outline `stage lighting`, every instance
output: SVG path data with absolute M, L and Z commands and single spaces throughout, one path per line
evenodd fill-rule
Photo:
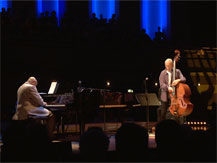
M 111 82 L 110 81 L 106 81 L 106 86 L 107 88 L 111 87 Z
M 36 0 L 36 4 L 37 12 L 38 17 L 40 17 L 41 13 L 48 11 L 50 14 L 53 10 L 54 11 L 56 12 L 56 16 L 58 21 L 58 25 L 60 25 L 60 21 L 61 17 L 63 17 L 65 12 L 66 6 L 66 1 L 64 0 L 51 0 L 47 1 L 41 0 Z
M 160 27 L 162 33 L 163 31 L 169 39 L 170 37 L 170 32 L 171 20 L 170 1 L 164 0 L 155 1 L 147 0 L 141 0 L 141 29 L 145 29 L 147 34 L 152 38 L 150 39 L 154 39 L 157 28 Z
M 0 0 L 0 12 L 2 12 L 2 8 L 6 8 L 5 9 L 6 12 L 8 8 L 12 8 L 12 2 L 8 0 Z
M 102 14 L 104 19 L 105 18 L 108 20 L 113 17 L 112 16 L 114 13 L 117 17 L 119 14 L 119 1 L 117 0 L 102 1 L 98 0 L 90 0 L 89 3 L 89 13 L 91 17 L 93 13 L 95 13 L 97 18 L 100 18 L 101 13 Z
M 128 93 L 133 93 L 133 90 L 132 89 L 128 89 Z

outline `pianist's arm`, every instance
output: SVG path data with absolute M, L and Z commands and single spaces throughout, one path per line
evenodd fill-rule
M 29 96 L 32 103 L 37 106 L 44 106 L 48 104 L 45 102 L 44 101 L 38 92 L 36 87 L 35 86 L 31 86 L 33 87 L 30 87 L 29 92 Z

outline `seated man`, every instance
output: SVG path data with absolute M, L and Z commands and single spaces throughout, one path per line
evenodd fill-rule
M 25 83 L 20 86 L 17 92 L 17 103 L 16 112 L 13 117 L 12 119 L 15 120 L 23 120 L 28 119 L 29 115 L 35 116 L 48 117 L 48 129 L 50 134 L 51 134 L 54 128 L 54 117 L 53 117 L 51 112 L 43 107 L 44 106 L 48 103 L 44 102 L 42 98 L 38 92 L 36 87 L 37 85 L 37 81 L 35 77 L 30 77 Z

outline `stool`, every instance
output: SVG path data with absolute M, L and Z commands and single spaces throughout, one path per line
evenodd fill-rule
M 50 116 L 51 115 L 45 116 L 41 116 L 33 115 L 29 115 L 28 118 L 28 120 L 32 120 L 36 122 L 37 123 L 39 123 L 43 125 L 46 125 L 46 122 Z M 58 134 L 59 132 L 59 125 L 58 123 L 56 127 L 58 127 L 56 129 Z
M 38 116 L 34 115 L 30 115 L 29 114 L 28 119 L 33 120 L 42 124 L 46 124 L 46 120 L 50 117 L 48 116 Z

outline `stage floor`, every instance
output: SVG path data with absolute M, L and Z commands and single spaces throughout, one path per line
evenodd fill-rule
M 79 130 L 79 125 L 76 125 L 78 126 L 71 124 L 67 125 L 64 125 L 64 133 L 57 133 L 55 130 L 55 136 L 53 140 L 51 141 L 54 143 L 62 142 L 64 141 L 71 142 L 72 151 L 75 153 L 79 153 L 79 137 L 80 139 Z M 109 147 L 109 151 L 115 151 L 115 135 L 117 130 L 121 125 L 121 123 L 119 122 L 110 122 L 105 124 L 103 123 L 90 123 L 86 124 L 85 129 L 86 131 L 88 128 L 89 127 L 101 127 L 109 138 L 110 142 Z M 155 126 L 157 122 L 150 122 L 149 125 L 150 132 L 149 133 L 149 142 L 148 144 L 149 148 L 156 148 L 155 137 Z M 147 123 L 145 122 L 133 122 L 140 125 L 144 127 L 146 127 Z

